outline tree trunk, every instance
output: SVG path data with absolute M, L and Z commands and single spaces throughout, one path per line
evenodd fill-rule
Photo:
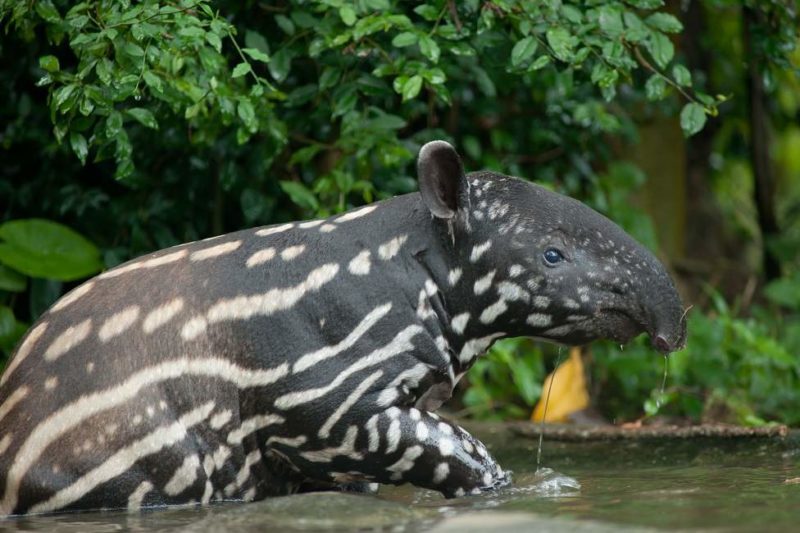
M 748 61 L 746 75 L 747 97 L 750 131 L 749 148 L 754 180 L 754 199 L 763 241 L 763 263 L 764 275 L 766 282 L 781 276 L 780 262 L 771 251 L 768 245 L 772 238 L 780 234 L 775 211 L 774 178 L 770 159 L 769 118 L 763 80 L 763 59 L 758 49 L 754 46 L 753 39 L 758 32 L 767 30 L 762 26 L 761 14 L 758 10 L 743 6 L 743 40 L 745 47 L 745 56 Z

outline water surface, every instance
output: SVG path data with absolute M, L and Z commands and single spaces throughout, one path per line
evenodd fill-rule
M 487 443 L 504 467 L 514 471 L 515 484 L 495 493 L 446 501 L 436 493 L 411 487 L 382 487 L 379 497 L 342 494 L 306 494 L 247 504 L 224 504 L 129 514 L 122 512 L 88 513 L 0 521 L 0 530 L 36 530 L 95 533 L 125 529 L 140 531 L 361 531 L 445 532 L 538 530 L 542 531 L 696 530 L 733 531 L 795 530 L 800 522 L 800 435 L 794 434 L 782 441 L 746 440 L 726 441 L 717 440 L 563 443 L 545 440 L 543 464 L 557 473 L 538 477 L 535 472 L 537 441 L 513 435 L 499 426 L 480 426 L 473 431 Z M 580 489 L 570 488 L 571 479 L 579 483 Z

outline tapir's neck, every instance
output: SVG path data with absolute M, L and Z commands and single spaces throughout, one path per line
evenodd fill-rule
M 456 369 L 466 370 L 485 349 L 495 340 L 509 335 L 517 319 L 509 312 L 512 306 L 508 298 L 498 294 L 499 286 L 507 290 L 512 286 L 508 268 L 498 269 L 491 257 L 492 240 L 471 229 L 468 219 L 448 220 L 434 219 L 416 194 L 410 214 L 393 231 L 410 236 L 408 245 L 404 246 L 405 260 L 419 268 L 422 274 L 413 285 L 411 296 L 413 303 L 423 298 L 422 293 L 426 291 L 425 283 L 428 279 L 436 285 L 426 288 L 431 311 L 435 313 L 439 332 L 445 339 Z

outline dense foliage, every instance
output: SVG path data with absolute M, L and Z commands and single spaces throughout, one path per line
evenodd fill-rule
M 410 3 L 385 0 L 286 0 L 281 2 L 180 0 L 171 2 L 109 0 L 16 2 L 0 0 L 1 56 L 13 59 L 0 73 L 4 101 L 0 103 L 0 195 L 3 199 L 0 255 L 0 344 L 7 354 L 27 325 L 78 277 L 158 248 L 249 226 L 335 213 L 373 200 L 414 190 L 413 157 L 421 143 L 434 138 L 449 138 L 464 153 L 468 169 L 490 168 L 538 181 L 583 199 L 615 219 L 651 248 L 659 246 L 653 222 L 629 200 L 646 184 L 647 176 L 624 158 L 626 143 L 636 142 L 638 122 L 656 112 L 676 117 L 686 136 L 698 134 L 734 90 L 711 91 L 707 74 L 676 61 L 676 41 L 685 27 L 659 0 L 523 2 L 514 0 Z M 537 400 L 549 349 L 513 340 L 501 346 L 474 370 L 464 404 L 479 415 L 521 416 Z M 669 393 L 691 388 L 701 407 L 669 401 L 681 415 L 701 416 L 706 397 L 734 391 L 743 406 L 761 402 L 762 392 L 739 389 L 755 382 L 744 370 L 739 381 L 706 381 L 690 362 L 725 359 L 740 365 L 743 332 L 771 341 L 771 333 L 736 317 L 724 306 L 728 323 L 692 315 L 692 338 L 734 337 L 730 345 L 698 342 L 670 363 L 677 383 Z M 603 345 L 596 349 L 595 382 L 604 384 L 598 395 L 610 416 L 635 417 L 659 380 L 644 379 L 660 367 L 637 346 L 623 353 Z M 759 41 L 770 65 L 786 62 L 795 40 L 792 9 L 774 0 L 759 7 L 781 31 L 765 33 Z M 758 416 L 787 419 L 783 405 L 799 399 L 790 393 Z M 795 391 L 800 370 L 795 355 L 780 366 Z M 31 217 L 57 220 L 77 230 L 98 248 L 66 230 Z M 741 356 L 761 359 L 762 344 Z

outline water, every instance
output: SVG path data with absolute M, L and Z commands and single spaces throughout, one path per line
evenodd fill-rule
M 668 441 L 565 443 L 549 440 L 545 466 L 536 471 L 536 441 L 515 436 L 500 425 L 470 426 L 470 430 L 484 440 L 503 465 L 514 471 L 514 485 L 482 496 L 446 500 L 434 492 L 408 487 L 382 487 L 380 495 L 308 494 L 244 504 L 229 504 L 128 514 L 123 512 L 89 513 L 0 521 L 0 530 L 27 530 L 95 533 L 125 529 L 136 531 L 373 531 L 421 532 L 476 531 L 512 532 L 521 531 L 614 531 L 693 530 L 736 532 L 796 530 L 800 513 L 800 432 L 783 441 L 744 440 L 732 441 Z

